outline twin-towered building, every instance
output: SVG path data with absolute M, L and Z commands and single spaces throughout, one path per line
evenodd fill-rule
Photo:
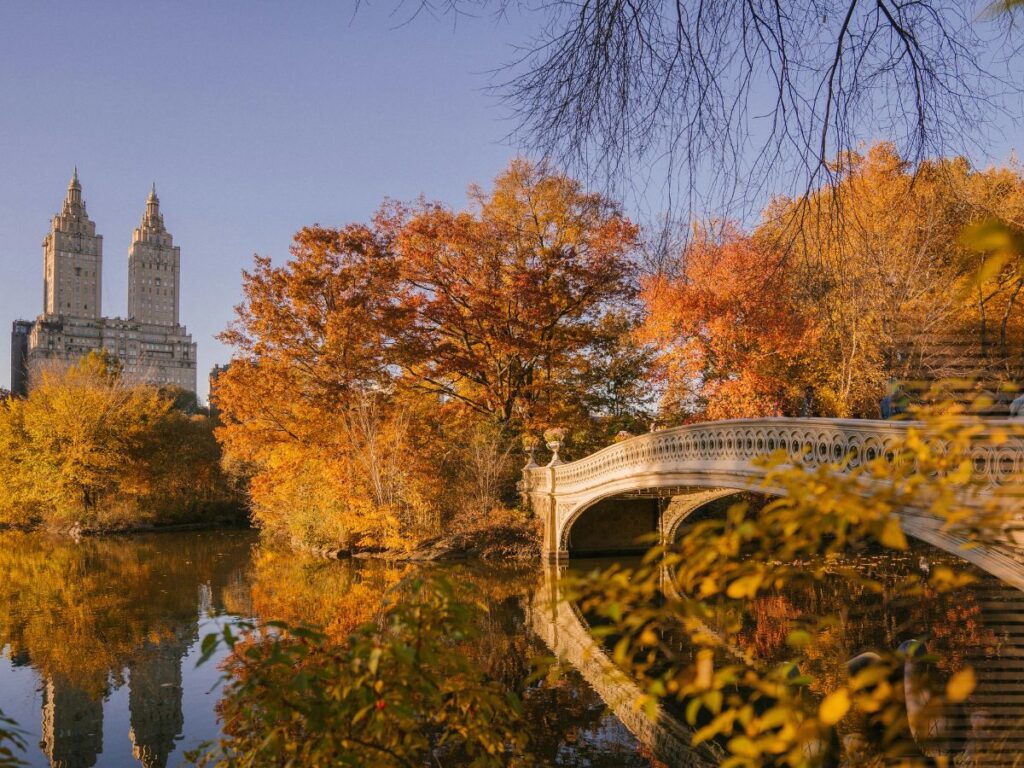
M 17 395 L 27 394 L 33 370 L 44 364 L 67 365 L 95 350 L 105 350 L 122 361 L 124 374 L 129 381 L 149 383 L 158 386 L 176 386 L 195 393 L 197 346 L 180 321 L 180 250 L 165 227 L 154 185 L 149 195 L 139 228 L 135 228 L 128 256 L 128 311 L 126 319 L 102 317 L 102 236 L 97 234 L 95 223 L 88 217 L 76 168 L 60 212 L 54 216 L 44 242 L 43 313 L 34 321 L 15 320 L 12 331 L 12 392 Z

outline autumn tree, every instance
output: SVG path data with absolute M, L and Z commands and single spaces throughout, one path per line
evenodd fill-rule
M 417 495 L 407 482 L 413 462 L 407 449 L 409 431 L 402 407 L 389 399 L 394 375 L 391 330 L 397 323 L 399 287 L 398 263 L 388 234 L 380 227 L 354 225 L 336 230 L 320 227 L 305 228 L 296 235 L 288 264 L 276 268 L 268 258 L 256 257 L 254 269 L 243 274 L 244 303 L 238 307 L 238 318 L 221 337 L 237 349 L 229 370 L 218 379 L 214 397 L 225 425 L 219 430 L 228 461 L 251 475 L 249 487 L 255 519 L 268 530 L 297 542 L 322 544 L 391 543 L 400 531 L 400 516 L 409 513 Z
M 312 226 L 297 234 L 289 262 L 278 267 L 261 257 L 244 277 L 245 300 L 224 339 L 238 350 L 229 370 L 219 378 L 214 398 L 225 423 L 220 432 L 230 462 L 247 473 L 255 517 L 264 528 L 294 541 L 326 546 L 407 546 L 442 531 L 442 522 L 461 509 L 482 507 L 509 498 L 514 479 L 509 455 L 518 430 L 564 419 L 585 426 L 601 416 L 579 392 L 579 371 L 601 344 L 602 356 L 619 354 L 608 336 L 626 329 L 605 320 L 635 293 L 631 255 L 638 231 L 612 202 L 548 167 L 517 160 L 497 178 L 493 191 L 471 188 L 472 209 L 456 212 L 438 204 L 385 205 L 372 222 L 333 229 Z M 634 371 L 643 368 L 643 357 L 634 355 Z
M 643 431 L 649 428 L 657 407 L 658 389 L 653 384 L 651 374 L 656 358 L 656 347 L 642 334 L 643 314 L 629 305 L 607 312 L 596 326 L 590 342 L 571 359 L 572 373 L 569 378 L 571 395 L 577 399 L 579 409 L 603 426 L 604 430 L 591 430 L 592 448 L 604 447 L 609 437 L 623 430 L 631 432 Z
M 1019 349 L 1019 328 L 1023 317 L 1013 302 L 1013 269 L 1000 270 L 1001 278 L 981 290 L 971 282 L 983 257 L 962 245 L 961 234 L 969 225 L 995 217 L 1010 222 L 1024 222 L 1024 178 L 1016 166 L 978 170 L 961 158 L 938 159 L 914 166 L 897 154 L 892 144 L 880 143 L 864 153 L 840 158 L 841 180 L 836 186 L 820 190 L 805 203 L 818 211 L 816 226 L 805 227 L 789 253 L 787 268 L 793 270 L 801 304 L 811 308 L 823 335 L 818 348 L 821 398 L 835 415 L 874 416 L 887 380 L 931 381 L 954 377 L 988 380 L 1019 378 L 1021 371 L 1007 370 L 1005 362 L 1013 354 L 1000 354 L 1000 338 Z M 771 240 L 801 214 L 803 200 L 779 201 L 766 212 L 757 236 Z M 843 216 L 831 213 L 838 198 Z
M 42 366 L 35 373 L 36 380 L 27 398 L 10 400 L 0 406 L 0 441 L 4 447 L 0 462 L 0 523 L 22 525 L 43 524 L 55 527 L 111 528 L 159 522 L 192 521 L 237 510 L 237 499 L 219 467 L 220 452 L 208 421 L 202 416 L 191 417 L 174 409 L 173 402 L 151 386 L 129 384 L 122 378 L 120 363 L 96 351 L 70 367 Z
M 793 275 L 784 268 L 782 253 L 728 225 L 719 235 L 705 230 L 683 252 L 678 276 L 656 276 L 645 281 L 643 295 L 648 309 L 643 333 L 659 350 L 658 368 L 665 387 L 663 405 L 670 415 L 697 414 L 710 419 L 765 416 L 799 412 L 806 388 L 813 379 L 809 351 L 817 339 L 813 319 L 799 301 Z
M 470 191 L 474 209 L 457 213 L 438 205 L 422 205 L 398 218 L 396 242 L 411 321 L 400 333 L 403 369 L 414 386 L 462 402 L 475 411 L 506 424 L 514 419 L 533 426 L 558 414 L 566 402 L 572 361 L 594 341 L 603 316 L 633 294 L 633 266 L 629 258 L 637 239 L 637 230 L 607 197 L 585 192 L 580 184 L 547 166 L 516 159 L 499 177 L 490 193 L 474 186 Z
M 885 142 L 835 161 L 839 181 L 806 198 L 775 200 L 750 236 L 729 227 L 713 238 L 704 232 L 685 250 L 676 265 L 644 283 L 647 336 L 660 347 L 668 410 L 706 416 L 790 414 L 878 417 L 878 402 L 894 381 L 921 395 L 936 381 L 948 379 L 976 380 L 992 393 L 1024 376 L 1024 317 L 1018 300 L 1023 287 L 1016 257 L 1007 257 L 975 281 L 986 254 L 965 245 L 960 234 L 971 225 L 996 219 L 1019 228 L 1024 219 L 1024 179 L 1016 166 L 978 170 L 961 158 L 942 159 L 913 166 Z M 797 228 L 799 237 L 783 236 Z

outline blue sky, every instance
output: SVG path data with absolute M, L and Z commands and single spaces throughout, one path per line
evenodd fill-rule
M 421 195 L 461 205 L 468 183 L 492 179 L 516 152 L 503 140 L 511 127 L 496 100 L 485 92 L 489 70 L 512 54 L 509 45 L 532 34 L 525 20 L 420 20 L 403 26 L 384 0 L 364 5 L 354 17 L 350 2 L 145 2 L 50 3 L 9 1 L 0 4 L 0 316 L 3 326 L 0 385 L 9 384 L 8 329 L 13 318 L 33 318 L 42 310 L 42 242 L 51 216 L 58 211 L 73 166 L 77 164 L 89 212 L 104 238 L 103 313 L 124 316 L 127 308 L 127 250 L 152 181 L 156 182 L 166 223 L 182 251 L 182 319 L 199 345 L 200 391 L 205 398 L 207 371 L 230 355 L 213 337 L 227 324 L 240 297 L 240 273 L 256 252 L 284 259 L 293 232 L 310 223 L 336 225 L 367 218 L 386 196 L 405 200 Z
M 284 261 L 293 232 L 307 224 L 338 225 L 367 218 L 385 197 L 407 200 L 421 195 L 459 206 L 470 182 L 488 183 L 517 152 L 504 140 L 512 127 L 498 101 L 486 92 L 490 71 L 515 55 L 513 47 L 534 37 L 543 14 L 501 19 L 419 20 L 406 24 L 393 13 L 400 0 L 365 0 L 357 14 L 354 0 L 217 0 L 59 2 L 8 0 L 0 3 L 0 328 L 0 387 L 9 383 L 8 334 L 11 319 L 35 317 L 42 309 L 42 242 L 51 216 L 58 211 L 72 169 L 77 163 L 88 209 L 104 239 L 103 310 L 107 316 L 124 316 L 127 306 L 127 250 L 151 183 L 156 182 L 166 223 L 182 250 L 182 319 L 198 342 L 200 396 L 206 398 L 208 369 L 230 355 L 213 337 L 227 325 L 240 298 L 240 274 L 256 252 Z M 1019 126 L 1005 123 L 983 163 L 1002 158 L 1019 142 Z

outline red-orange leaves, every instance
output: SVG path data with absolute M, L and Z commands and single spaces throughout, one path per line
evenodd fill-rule
M 256 257 L 254 270 L 244 273 L 245 303 L 237 309 L 237 319 L 221 339 L 237 348 L 243 358 L 266 368 L 280 366 L 294 392 L 336 404 L 338 398 L 380 382 L 385 376 L 389 331 L 397 313 L 397 263 L 388 241 L 381 233 L 363 225 L 353 225 L 337 230 L 315 226 L 303 229 L 295 237 L 288 264 L 275 268 L 268 258 Z
M 661 349 L 660 368 L 666 389 L 667 408 L 698 414 L 709 419 L 767 416 L 797 409 L 804 390 L 797 376 L 798 365 L 815 337 L 812 324 L 795 299 L 791 276 L 785 269 L 780 255 L 731 227 L 716 239 L 704 232 L 684 251 L 679 277 L 654 277 L 643 284 L 643 297 L 648 309 L 643 334 Z
M 503 422 L 516 418 L 532 422 L 558 408 L 567 384 L 568 360 L 593 341 L 600 317 L 616 302 L 627 299 L 633 293 L 633 268 L 630 257 L 638 231 L 608 199 L 584 192 L 579 183 L 544 166 L 517 160 L 496 181 L 493 191 L 470 190 L 476 210 L 456 213 L 437 205 L 424 205 L 402 218 L 396 239 L 403 280 L 410 292 L 405 306 L 414 314 L 402 337 L 403 365 L 409 377 L 419 386 L 458 400 Z

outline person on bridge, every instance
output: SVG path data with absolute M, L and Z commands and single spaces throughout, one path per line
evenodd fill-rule
M 887 393 L 880 402 L 880 412 L 881 418 L 886 420 L 897 417 L 906 413 L 909 406 L 909 398 L 897 381 L 893 379 L 889 384 Z
M 814 388 L 808 384 L 805 388 L 800 408 L 800 417 L 813 417 L 817 416 L 817 411 L 815 393 Z
M 1009 407 L 1009 415 L 1011 419 L 1024 418 L 1024 392 L 1023 392 L 1013 399 Z

